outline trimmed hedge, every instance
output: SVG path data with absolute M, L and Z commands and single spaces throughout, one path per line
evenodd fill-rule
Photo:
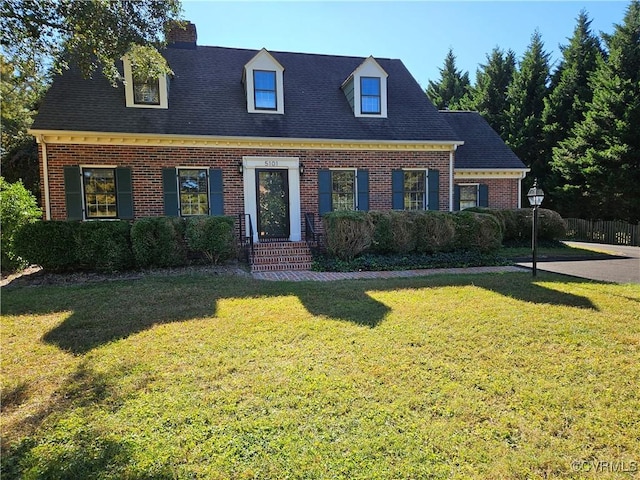
M 80 222 L 58 221 L 40 221 L 25 225 L 15 235 L 14 242 L 16 253 L 25 259 L 28 263 L 40 265 L 46 270 L 56 272 L 70 271 L 78 268 L 77 246 L 76 241 L 79 235 Z
M 185 223 L 180 217 L 151 217 L 141 219 L 134 222 L 131 229 L 131 235 L 132 247 L 136 263 L 140 268 L 161 267 L 173 267 L 187 264 L 187 247 L 184 239 Z
M 532 233 L 532 217 L 533 213 L 531 208 L 502 210 L 483 208 L 478 207 L 465 210 L 465 212 L 473 212 L 489 214 L 496 218 L 500 224 L 503 231 L 503 238 L 505 242 L 515 242 L 530 241 Z M 566 234 L 566 223 L 558 213 L 550 209 L 538 208 L 538 238 L 541 240 L 559 240 L 564 238 Z
M 355 211 L 340 211 L 328 213 L 323 217 L 325 228 L 325 234 L 327 249 L 329 253 L 339 258 L 346 260 L 350 260 L 370 248 L 373 242 L 374 232 L 374 225 L 371 217 L 367 212 Z
M 234 231 L 234 218 L 225 216 L 197 216 L 188 218 L 186 222 L 186 231 L 185 235 L 188 246 L 193 251 L 203 253 L 211 263 L 217 264 L 222 261 L 225 261 L 233 257 L 236 253 L 236 247 Z
M 380 254 L 424 253 L 428 254 L 458 250 L 474 250 L 486 252 L 500 248 L 502 240 L 502 230 L 499 222 L 492 215 L 468 212 L 449 213 L 426 211 L 415 212 L 403 211 L 372 211 L 370 212 L 334 212 L 324 215 L 324 220 L 328 251 L 332 255 L 343 260 L 350 260 L 365 252 Z
M 233 218 L 220 216 L 206 217 L 191 217 L 187 220 L 175 217 L 158 217 L 139 219 L 132 224 L 124 220 L 80 222 L 74 221 L 39 221 L 25 225 L 17 231 L 14 240 L 16 253 L 28 263 L 41 265 L 46 271 L 61 272 L 82 270 L 105 272 L 113 272 L 137 268 L 184 266 L 189 264 L 189 253 L 203 255 L 215 263 L 232 258 L 236 251 Z

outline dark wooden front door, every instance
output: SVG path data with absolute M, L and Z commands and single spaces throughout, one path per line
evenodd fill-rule
M 256 174 L 258 217 L 257 227 L 259 238 L 263 240 L 288 240 L 290 236 L 289 201 L 288 170 L 282 169 L 257 169 Z

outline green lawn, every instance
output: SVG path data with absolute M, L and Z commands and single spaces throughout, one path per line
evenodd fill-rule
M 524 478 L 636 478 L 640 455 L 640 287 L 583 281 L 542 273 L 534 280 L 524 273 L 322 283 L 275 283 L 232 277 L 189 275 L 74 286 L 9 288 L 2 291 L 2 479 L 199 479 L 256 478 L 263 479 Z M 601 462 L 619 462 L 615 468 L 603 468 Z

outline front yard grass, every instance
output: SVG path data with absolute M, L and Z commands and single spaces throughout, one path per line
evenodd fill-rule
M 430 478 L 593 478 L 596 462 L 618 462 L 618 468 L 599 471 L 596 478 L 634 478 L 640 457 L 640 286 L 583 281 L 542 272 L 535 280 L 523 273 L 320 283 L 261 282 L 243 278 L 190 275 L 74 286 L 8 288 L 2 294 L 2 473 L 4 478 L 46 479 L 337 478 L 353 479 Z

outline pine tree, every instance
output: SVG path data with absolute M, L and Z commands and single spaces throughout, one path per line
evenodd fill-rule
M 444 66 L 440 71 L 441 76 L 439 82 L 430 81 L 426 93 L 429 98 L 435 105 L 439 109 L 454 109 L 459 108 L 460 101 L 468 91 L 470 84 L 468 72 L 463 73 L 456 68 L 455 60 L 455 56 L 450 48 L 445 59 Z
M 507 96 L 510 106 L 507 116 L 507 142 L 514 151 L 527 167 L 531 168 L 531 172 L 527 179 L 527 188 L 536 176 L 544 187 L 544 181 L 546 170 L 542 115 L 549 77 L 549 55 L 544 50 L 544 45 L 540 34 L 537 30 L 533 35 L 530 45 L 524 55 L 509 87 Z M 526 187 L 522 189 L 526 193 Z
M 487 63 L 480 66 L 476 73 L 476 83 L 471 89 L 469 95 L 463 99 L 462 104 L 463 108 L 478 111 L 497 132 L 504 138 L 507 132 L 506 123 L 506 113 L 509 109 L 507 94 L 508 88 L 512 81 L 516 68 L 515 54 L 511 49 L 505 53 L 496 46 L 487 57 Z
M 628 8 L 622 25 L 616 25 L 613 35 L 603 35 L 608 51 L 608 58 L 599 60 L 598 68 L 590 79 L 594 97 L 586 106 L 585 118 L 574 127 L 569 137 L 554 151 L 552 167 L 562 178 L 561 199 L 564 216 L 573 215 L 585 218 L 620 219 L 636 222 L 640 219 L 640 1 L 633 0 Z
M 553 149 L 557 147 L 559 142 L 565 139 L 576 124 L 584 119 L 587 104 L 592 100 L 593 92 L 589 84 L 589 79 L 597 67 L 604 54 L 597 36 L 593 35 L 590 29 L 591 21 L 583 9 L 577 19 L 577 24 L 567 46 L 560 47 L 563 55 L 561 62 L 553 75 L 549 94 L 544 101 L 545 105 L 542 117 L 544 124 L 546 146 L 547 164 L 551 164 L 553 157 Z M 548 169 L 545 184 L 550 194 L 548 205 L 552 208 L 560 208 L 558 190 L 562 182 L 558 175 Z

